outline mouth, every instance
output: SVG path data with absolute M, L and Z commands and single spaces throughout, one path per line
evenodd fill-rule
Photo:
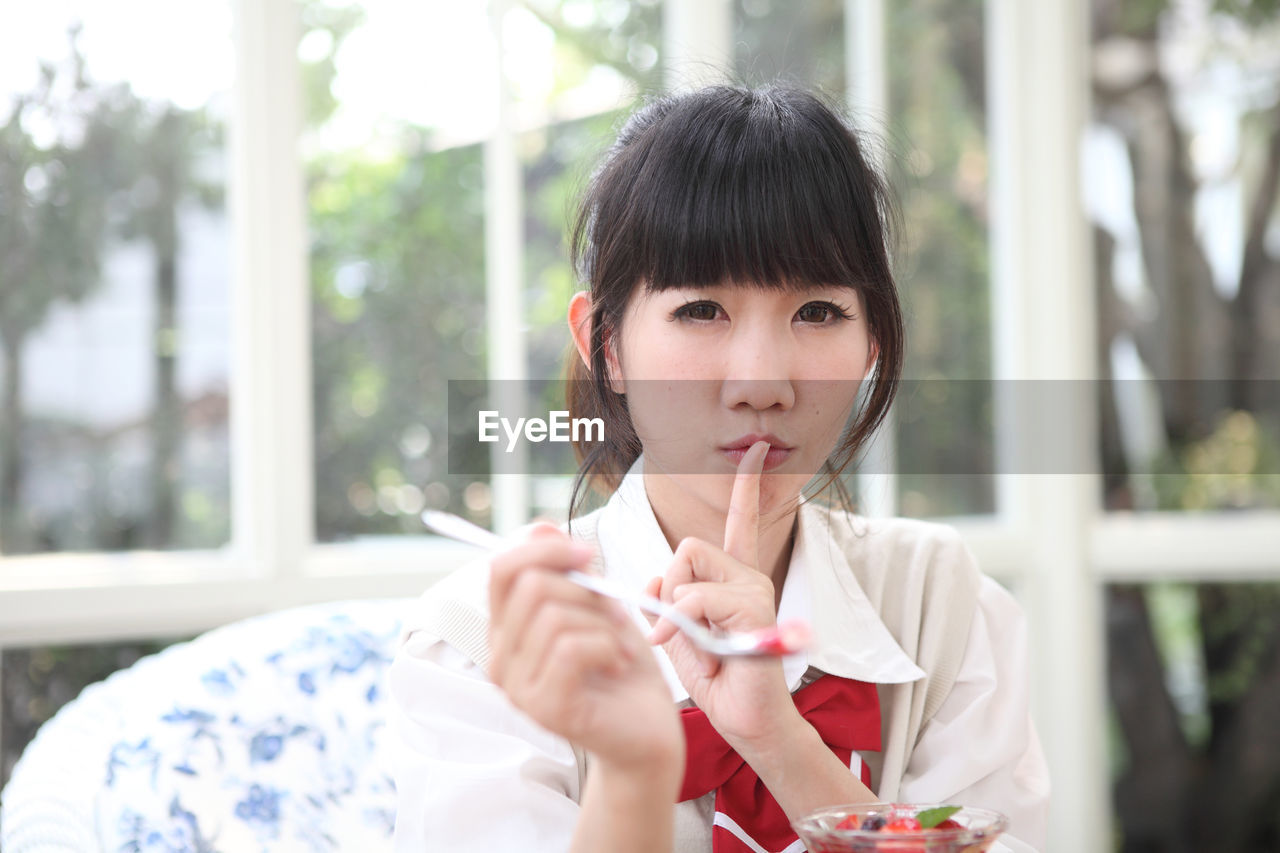
M 756 442 L 763 441 L 767 442 L 770 446 L 764 460 L 763 470 L 768 471 L 780 466 L 792 455 L 795 450 L 794 446 L 788 444 L 772 434 L 748 434 L 735 439 L 719 448 L 720 453 L 732 463 L 736 469 L 746 453 Z

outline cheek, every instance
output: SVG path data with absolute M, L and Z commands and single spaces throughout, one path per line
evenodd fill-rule
M 715 375 L 715 364 L 710 354 L 678 336 L 654 334 L 641 341 L 630 341 L 624 349 L 622 363 L 623 375 L 628 381 L 681 380 L 707 378 Z
M 832 379 L 839 378 L 858 380 L 862 379 L 870 362 L 873 349 L 866 331 L 862 329 L 856 329 L 834 346 L 819 350 L 820 365 L 815 366 L 815 376 Z
M 646 452 L 662 449 L 667 451 L 703 441 L 716 416 L 716 382 L 682 378 L 660 379 L 627 379 L 627 396 L 629 411 L 638 436 L 646 446 Z
M 816 442 L 833 444 L 852 416 L 861 382 L 848 379 L 809 380 L 802 383 L 803 392 L 797 398 L 797 411 L 802 414 L 808 435 Z

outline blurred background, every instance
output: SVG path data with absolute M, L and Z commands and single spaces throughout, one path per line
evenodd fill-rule
M 1280 851 L 1280 394 L 1280 5 L 1274 0 L 805 0 L 427 0 L 227 0 L 60 2 L 9 9 L 0 36 L 0 785 L 38 726 L 84 687 L 145 654 L 231 619 L 295 603 L 360 595 L 413 594 L 466 556 L 421 534 L 419 511 L 444 507 L 501 530 L 534 514 L 565 516 L 570 470 L 525 477 L 450 474 L 446 441 L 447 380 L 557 377 L 566 345 L 564 307 L 577 286 L 563 236 L 574 198 L 620 120 L 646 96 L 702 81 L 792 82 L 824 91 L 868 132 L 900 198 L 907 231 L 896 265 L 909 320 L 907 376 L 919 382 L 854 483 L 867 512 L 947 519 L 962 530 L 985 568 L 1022 599 L 1033 628 L 1037 718 L 1054 773 L 1053 849 Z M 1035 476 L 999 463 L 1020 422 L 985 393 L 964 393 L 993 381 L 1085 382 L 1070 428 L 1090 465 Z M 979 461 L 959 473 L 943 473 L 954 458 Z

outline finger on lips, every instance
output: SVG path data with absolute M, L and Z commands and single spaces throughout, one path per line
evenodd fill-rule
M 739 463 L 732 490 L 726 520 L 723 549 L 718 549 L 706 542 L 692 537 L 682 540 L 665 575 L 656 586 L 652 580 L 646 590 L 675 605 L 693 619 L 713 624 L 724 622 L 750 606 L 755 590 L 727 583 L 734 580 L 757 580 L 764 577 L 757 572 L 760 480 L 769 443 L 760 441 L 752 445 Z M 666 619 L 652 620 L 648 640 L 654 644 L 666 643 L 678 632 L 676 626 Z M 719 661 L 700 654 L 705 674 L 711 662 L 713 672 Z
M 734 481 L 727 515 L 723 550 L 740 562 L 752 567 L 758 567 L 758 539 L 760 483 L 765 459 L 770 445 L 764 441 L 758 441 L 752 445 L 740 461 Z
M 664 601 L 679 586 L 694 581 L 721 582 L 754 573 L 758 565 L 759 486 L 763 463 L 769 447 L 768 442 L 760 441 L 751 447 L 740 462 L 732 490 L 724 537 L 724 547 L 720 548 L 695 537 L 685 537 L 677 547 L 663 583 Z M 722 558 L 725 554 L 734 559 L 728 562 Z

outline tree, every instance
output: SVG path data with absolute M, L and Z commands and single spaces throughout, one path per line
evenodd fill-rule
M 211 156 L 221 136 L 221 127 L 199 111 L 184 110 L 172 105 L 152 105 L 139 101 L 116 117 L 131 119 L 116 125 L 116 132 L 134 140 L 118 167 L 117 183 L 125 186 L 133 203 L 126 208 L 127 214 L 118 231 L 125 240 L 141 238 L 150 245 L 154 258 L 153 287 L 156 309 L 153 344 L 155 371 L 155 400 L 152 414 L 150 516 L 144 527 L 143 545 L 153 548 L 173 547 L 179 473 L 179 455 L 182 432 L 182 405 L 175 382 L 180 333 L 176 312 L 179 271 L 180 238 L 179 217 L 183 205 L 194 199 L 208 207 L 219 207 L 223 198 L 220 185 L 202 181 L 195 170 L 202 157 Z
M 1123 336 L 1132 340 L 1145 367 L 1160 381 L 1160 425 L 1170 449 L 1155 491 L 1160 509 L 1219 509 L 1278 500 L 1275 479 L 1259 475 L 1276 452 L 1275 434 L 1267 435 L 1280 356 L 1280 336 L 1266 317 L 1280 308 L 1280 265 L 1265 236 L 1275 226 L 1280 175 L 1280 79 L 1255 79 L 1262 96 L 1239 117 L 1240 168 L 1247 177 L 1242 262 L 1233 288 L 1217 286 L 1205 236 L 1193 218 L 1198 197 L 1217 176 L 1206 176 L 1192 164 L 1190 132 L 1179 114 L 1178 94 L 1160 59 L 1164 34 L 1177 27 L 1173 4 L 1162 2 L 1125 3 L 1094 0 L 1093 33 L 1095 56 L 1126 61 L 1096 61 L 1093 88 L 1095 119 L 1123 138 L 1133 176 L 1133 202 L 1151 311 L 1122 299 L 1110 275 L 1117 236 L 1096 228 L 1100 370 L 1110 379 L 1110 345 Z M 1280 634 L 1273 617 L 1278 596 L 1274 586 L 1203 584 L 1193 590 L 1194 618 L 1186 627 L 1207 670 L 1206 723 L 1197 735 L 1168 690 L 1150 590 L 1119 585 L 1108 590 L 1109 676 L 1117 726 L 1127 759 L 1115 786 L 1125 850 L 1273 850 L 1280 841 L 1275 815 L 1280 808 L 1280 744 L 1271 722 L 1280 694 Z M 1234 49 L 1274 42 L 1278 20 L 1275 2 L 1221 2 L 1215 3 L 1217 25 L 1245 35 Z M 1126 458 L 1109 400 L 1104 396 L 1103 461 L 1109 505 L 1123 507 L 1133 501 L 1132 473 L 1146 461 Z M 1237 473 L 1230 490 L 1212 487 L 1229 473 L 1215 452 L 1225 442 L 1239 442 L 1254 462 Z
M 21 520 L 20 499 L 23 470 L 23 345 L 28 335 L 41 325 L 52 307 L 62 301 L 83 299 L 99 282 L 101 244 L 107 229 L 107 201 L 114 188 L 111 165 L 122 144 L 113 120 L 119 91 L 94 90 L 85 78 L 84 61 L 76 46 L 76 30 L 70 31 L 71 59 L 62 67 L 44 63 L 35 89 L 18 97 L 14 108 L 0 129 L 0 277 L 0 340 L 4 357 L 4 397 L 0 417 L 0 550 L 17 554 L 35 547 L 31 529 Z M 30 127 L 57 128 L 59 136 L 50 144 L 38 144 Z M 70 77 L 71 97 L 55 94 L 55 85 Z
M 408 127 L 376 157 L 363 150 L 324 152 L 307 163 L 311 225 L 318 538 L 421 531 L 413 509 L 424 500 L 484 519 L 484 475 L 449 474 L 446 391 L 449 379 L 484 378 L 487 347 L 484 322 L 483 165 L 480 145 L 440 148 L 430 127 Z M 533 318 L 530 340 L 534 378 L 545 378 L 556 369 L 566 340 L 562 314 L 575 282 L 562 241 L 571 194 L 582 180 L 616 116 L 605 115 L 528 131 L 520 141 L 524 157 L 527 305 Z M 553 96 L 580 83 L 593 67 L 609 68 L 634 82 L 637 89 L 651 88 L 657 79 L 658 6 L 644 3 L 618 5 L 584 21 L 580 5 L 570 26 L 562 2 L 528 2 L 523 8 L 554 31 L 557 57 Z M 320 130 L 336 105 L 331 90 L 336 52 L 357 22 L 317 3 L 303 7 L 304 23 L 327 33 L 328 52 L 304 68 L 311 128 Z
M 15 109 L 0 131 L 0 173 L 6 212 L 0 231 L 0 330 L 5 356 L 5 398 L 0 456 L 0 544 L 10 553 L 50 547 L 37 542 L 32 525 L 21 517 L 22 463 L 24 455 L 22 385 L 23 344 L 56 304 L 82 299 L 100 284 L 102 251 L 106 239 L 145 240 L 154 252 L 155 334 L 155 404 L 152 415 L 150 508 L 141 543 L 151 547 L 172 546 L 182 411 L 175 380 L 177 352 L 176 305 L 180 207 L 193 198 L 210 207 L 220 202 L 220 188 L 200 181 L 193 169 L 220 135 L 220 127 L 202 113 L 139 99 L 126 83 L 103 85 L 91 80 L 77 42 L 79 27 L 69 29 L 70 57 L 61 67 L 45 63 L 36 90 L 19 97 Z M 55 142 L 41 146 L 35 140 L 31 126 L 56 129 Z

